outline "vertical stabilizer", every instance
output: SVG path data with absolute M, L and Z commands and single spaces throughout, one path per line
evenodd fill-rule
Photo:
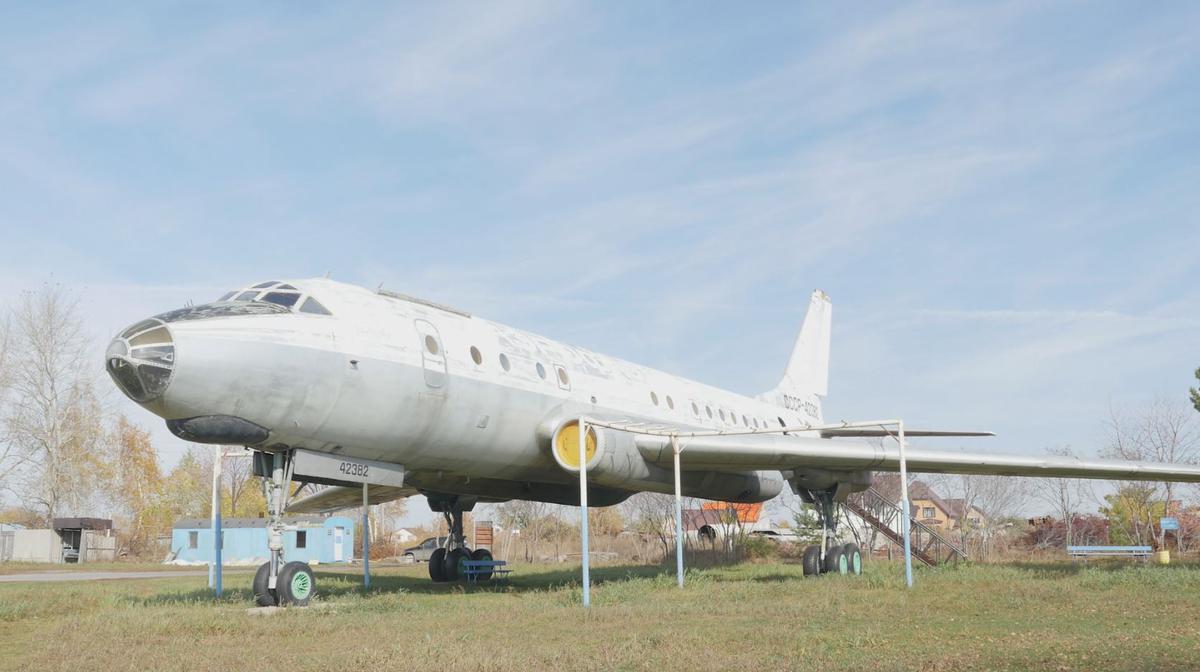
M 827 396 L 831 331 L 832 304 L 828 296 L 819 289 L 812 293 L 807 312 L 782 379 L 775 389 L 762 396 L 768 400 L 794 410 L 802 410 L 815 419 L 820 420 L 819 399 L 813 398 Z

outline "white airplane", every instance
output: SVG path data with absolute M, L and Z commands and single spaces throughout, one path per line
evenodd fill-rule
M 827 539 L 833 539 L 836 503 L 869 486 L 872 471 L 898 471 L 898 451 L 859 441 L 830 439 L 884 435 L 884 430 L 823 428 L 821 400 L 826 395 L 832 307 L 826 294 L 816 290 L 779 386 L 756 397 L 747 397 L 558 342 L 416 298 L 320 279 L 262 282 L 228 293 L 215 302 L 170 311 L 132 325 L 114 339 L 106 351 L 106 368 L 123 393 L 164 420 L 175 435 L 194 442 L 245 445 L 255 451 L 256 473 L 270 479 L 269 562 L 260 567 L 253 584 L 259 604 L 307 603 L 315 585 L 311 569 L 303 562 L 282 563 L 284 512 L 322 512 L 420 494 L 451 523 L 449 540 L 431 559 L 428 570 L 434 582 L 458 578 L 464 559 L 490 560 L 487 550 L 466 548 L 461 515 L 478 503 L 520 499 L 579 505 L 578 425 L 580 417 L 710 435 L 689 437 L 681 469 L 681 491 L 687 496 L 731 502 L 762 502 L 777 496 L 786 484 L 807 501 L 821 505 Z M 610 506 L 640 491 L 674 493 L 673 454 L 668 437 L 590 426 L 586 439 L 589 506 Z M 1200 482 L 1200 466 L 908 450 L 908 469 L 923 472 Z M 835 566 L 843 553 L 858 553 L 826 543 L 806 551 L 808 573 Z M 291 503 L 290 481 L 333 486 Z M 989 432 L 908 431 L 907 436 L 966 436 Z

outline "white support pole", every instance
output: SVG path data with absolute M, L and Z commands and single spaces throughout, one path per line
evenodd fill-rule
M 369 556 L 370 548 L 369 513 L 368 484 L 364 482 L 362 491 L 363 509 L 362 530 L 363 562 L 363 571 L 364 591 L 369 590 L 370 582 Z
M 586 442 L 587 424 L 581 417 L 578 423 L 579 431 L 579 457 L 581 524 L 582 582 L 582 601 L 585 608 L 590 607 L 590 562 L 589 549 L 587 487 L 586 475 L 587 467 Z
M 221 505 L 220 490 L 220 483 L 222 472 L 222 462 L 223 448 L 218 446 L 214 451 L 212 477 L 210 529 L 214 534 L 213 547 L 213 558 L 209 565 L 209 587 L 214 588 L 219 598 L 221 590 L 219 577 L 221 558 L 220 529 L 220 509 Z
M 671 443 L 673 452 L 674 468 L 675 508 L 676 528 L 677 580 L 680 588 L 684 588 L 684 563 L 683 559 L 684 545 L 684 534 L 682 518 L 682 506 L 680 464 L 680 448 L 677 436 L 671 435 Z
M 907 481 L 906 452 L 906 441 L 903 420 L 897 422 L 900 462 L 901 493 L 902 499 L 902 524 L 904 543 L 906 587 L 911 588 L 913 584 L 911 549 L 910 504 Z

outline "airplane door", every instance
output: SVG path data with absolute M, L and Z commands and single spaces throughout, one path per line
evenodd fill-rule
M 421 341 L 419 345 L 422 356 L 425 383 L 431 388 L 443 388 L 447 381 L 447 363 L 443 343 L 435 326 L 428 321 L 417 319 L 415 323 L 418 335 Z
M 343 545 L 344 539 L 344 527 L 334 527 L 333 554 L 333 562 L 340 562 L 344 560 L 344 549 Z

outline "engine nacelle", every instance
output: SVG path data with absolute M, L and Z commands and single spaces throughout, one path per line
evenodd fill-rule
M 588 426 L 585 438 L 585 454 L 588 480 L 598 485 L 637 491 L 649 491 L 670 494 L 674 492 L 674 478 L 671 471 L 646 461 L 636 447 L 633 434 L 602 427 Z M 773 498 L 781 492 L 784 486 L 782 474 L 772 471 L 721 472 L 685 470 L 681 474 L 681 490 L 684 495 L 731 502 L 762 502 Z M 579 441 L 579 423 L 577 419 L 561 421 L 552 433 L 550 446 L 554 461 L 568 473 L 578 474 L 580 464 Z

